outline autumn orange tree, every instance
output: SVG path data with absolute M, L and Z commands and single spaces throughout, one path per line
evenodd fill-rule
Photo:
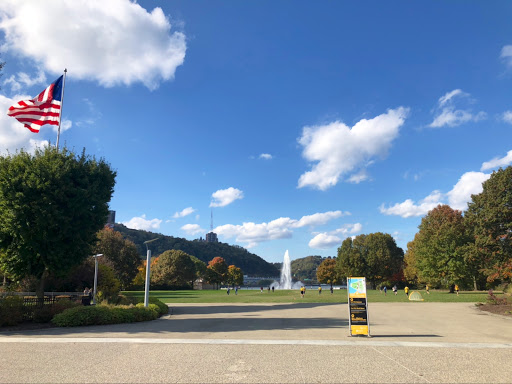
M 225 282 L 227 277 L 228 267 L 225 261 L 222 257 L 214 257 L 208 264 L 206 274 L 206 280 L 209 284 L 216 285 L 218 289 L 219 284 Z
M 338 272 L 336 268 L 336 260 L 332 258 L 324 259 L 317 269 L 316 273 L 318 282 L 331 285 L 331 288 L 338 280 Z

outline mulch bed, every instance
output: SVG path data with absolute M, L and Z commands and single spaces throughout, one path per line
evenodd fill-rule
M 495 314 L 501 315 L 508 316 L 512 317 L 512 304 L 504 305 L 483 304 L 479 306 L 479 309 L 485 311 Z

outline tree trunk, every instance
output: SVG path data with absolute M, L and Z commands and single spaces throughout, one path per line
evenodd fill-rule
M 476 276 L 473 276 L 474 290 L 475 291 L 477 291 L 478 287 L 477 286 Z
M 49 274 L 47 269 L 45 267 L 45 269 L 40 279 L 38 287 L 36 291 L 36 294 L 37 298 L 42 300 L 44 297 L 45 285 L 45 281 Z

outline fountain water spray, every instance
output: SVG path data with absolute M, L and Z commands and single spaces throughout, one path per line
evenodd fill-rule
M 298 289 L 304 284 L 299 281 L 293 284 L 292 285 L 291 268 L 291 263 L 288 250 L 285 251 L 284 258 L 282 268 L 281 270 L 280 281 L 274 281 L 270 286 L 279 289 Z
M 279 287 L 281 289 L 291 289 L 292 287 L 291 270 L 291 263 L 288 250 L 287 249 L 284 255 L 283 265 L 281 271 Z

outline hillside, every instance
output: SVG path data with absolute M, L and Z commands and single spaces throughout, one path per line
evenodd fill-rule
M 291 271 L 293 277 L 304 282 L 308 281 L 312 281 L 316 282 L 317 279 L 316 274 L 316 270 L 323 260 L 322 256 L 309 256 L 302 258 L 293 260 L 291 263 Z
M 146 231 L 130 229 L 121 224 L 115 224 L 114 229 L 122 233 L 124 237 L 135 243 L 142 259 L 146 257 L 146 247 L 143 243 L 148 240 L 158 238 L 160 239 L 150 244 L 150 248 L 153 256 L 157 256 L 165 251 L 174 249 L 183 251 L 207 263 L 215 257 L 219 256 L 225 259 L 228 265 L 234 265 L 242 269 L 243 273 L 250 276 L 279 276 L 279 271 L 275 266 L 256 255 L 249 252 L 244 247 L 234 246 L 224 243 L 211 243 L 201 242 L 196 240 L 190 241 L 183 238 L 174 237 Z

